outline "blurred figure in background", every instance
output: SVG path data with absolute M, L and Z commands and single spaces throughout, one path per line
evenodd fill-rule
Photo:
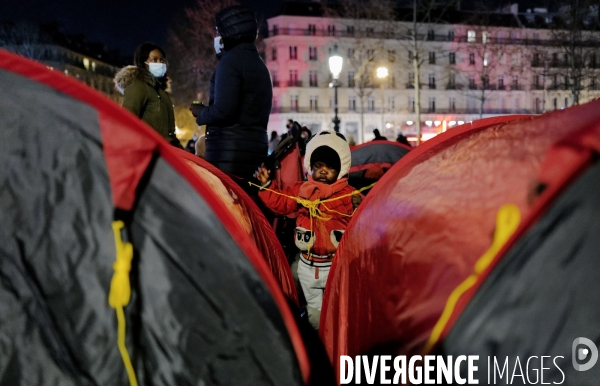
M 400 132 L 397 137 L 396 142 L 412 147 L 412 146 L 408 140 L 403 134 L 404 133 Z
M 114 80 L 117 90 L 123 94 L 122 106 L 144 121 L 169 142 L 175 146 L 182 147 L 175 135 L 175 123 L 173 105 L 168 94 L 167 62 L 164 50 L 152 43 L 146 42 L 139 46 L 134 53 L 134 66 L 128 66 L 120 70 L 116 75 Z
M 271 154 L 275 149 L 279 143 L 280 142 L 280 138 L 277 132 L 276 131 L 272 131 L 271 134 L 268 147 L 268 154 Z
M 246 181 L 252 179 L 253 173 L 261 164 L 268 152 L 267 125 L 271 108 L 272 94 L 272 85 L 269 73 L 254 44 L 257 34 L 258 26 L 254 12 L 245 6 L 232 6 L 221 9 L 215 16 L 217 35 L 214 41 L 214 48 L 220 60 L 211 80 L 209 104 L 193 103 L 189 109 L 196 118 L 197 125 L 207 125 L 205 159 L 216 167 L 229 174 L 248 192 L 248 185 Z

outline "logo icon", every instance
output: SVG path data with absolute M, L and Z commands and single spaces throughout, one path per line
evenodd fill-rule
M 596 363 L 598 359 L 598 350 L 596 346 L 590 339 L 583 337 L 579 337 L 573 341 L 572 348 L 572 363 L 575 370 L 580 371 L 586 371 L 592 368 Z M 584 360 L 588 360 L 587 363 L 580 364 L 580 362 L 586 361 Z

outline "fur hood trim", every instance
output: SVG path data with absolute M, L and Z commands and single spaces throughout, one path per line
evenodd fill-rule
M 121 94 L 124 94 L 124 89 L 129 85 L 136 79 L 147 83 L 153 87 L 156 87 L 158 83 L 157 79 L 147 70 L 136 66 L 129 65 L 123 68 L 115 75 L 114 82 L 117 89 Z

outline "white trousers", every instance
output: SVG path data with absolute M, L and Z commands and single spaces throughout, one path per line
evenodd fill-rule
M 314 267 L 306 264 L 302 261 L 298 261 L 298 276 L 307 304 L 307 308 L 309 320 L 313 326 L 318 329 L 320 312 L 322 305 L 324 291 L 329 273 L 330 267 Z M 318 279 L 314 277 L 318 275 Z

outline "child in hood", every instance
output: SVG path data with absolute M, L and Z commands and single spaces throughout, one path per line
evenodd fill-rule
M 362 200 L 361 194 L 351 194 L 356 190 L 348 185 L 348 173 L 351 162 L 351 155 L 349 147 L 343 135 L 332 131 L 322 131 L 311 138 L 307 144 L 304 165 L 309 172 L 308 181 L 299 183 L 282 191 L 275 182 L 270 180 L 270 172 L 263 166 L 254 174 L 263 186 L 258 195 L 268 208 L 277 214 L 288 215 L 298 211 L 295 233 L 295 243 L 300 251 L 300 261 L 298 265 L 298 277 L 307 302 L 307 309 L 311 325 L 318 329 L 323 294 L 330 267 L 340 240 L 355 209 Z M 309 210 L 290 197 L 295 197 L 311 201 L 319 200 L 324 201 L 317 206 L 317 214 L 311 218 Z

